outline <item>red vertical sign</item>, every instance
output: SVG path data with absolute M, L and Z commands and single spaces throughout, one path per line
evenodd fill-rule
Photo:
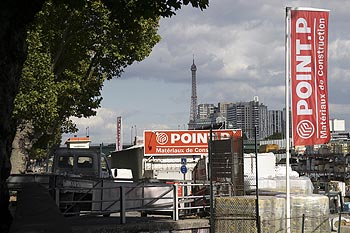
M 116 145 L 116 151 L 121 151 L 122 149 L 122 119 L 120 115 L 118 118 L 117 116 L 117 130 Z
M 294 145 L 310 145 L 327 143 L 330 139 L 329 117 L 328 104 L 327 81 L 327 58 L 328 36 L 328 21 L 329 11 L 318 9 L 301 9 L 291 10 L 291 65 L 291 79 L 292 115 L 293 137 Z

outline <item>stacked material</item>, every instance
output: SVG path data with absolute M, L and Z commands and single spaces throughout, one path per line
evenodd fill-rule
M 302 232 L 302 220 L 301 218 L 303 214 L 305 215 L 304 226 L 304 232 L 326 233 L 330 232 L 329 215 L 329 200 L 327 196 L 313 194 L 315 195 L 291 195 L 291 224 L 292 232 Z
M 215 232 L 233 232 L 246 233 L 257 232 L 256 219 L 256 196 L 237 196 L 235 197 L 220 197 L 215 199 L 214 220 Z M 330 232 L 329 217 L 329 206 L 328 197 L 321 195 L 297 195 L 293 194 L 291 197 L 291 233 L 297 233 L 302 232 L 303 220 L 303 214 L 305 215 L 304 226 L 304 232 L 326 233 Z M 286 224 L 285 215 L 285 195 L 279 195 L 275 196 L 259 196 L 259 213 L 261 224 L 261 232 L 265 233 L 286 232 L 285 226 Z
M 220 197 L 215 199 L 215 207 L 214 211 L 215 225 L 215 232 L 236 232 L 245 233 L 257 232 L 256 219 L 256 200 L 255 196 L 237 196 L 235 197 Z M 282 230 L 284 226 L 284 211 L 285 199 L 281 197 L 267 196 L 261 196 L 259 199 L 259 214 L 261 217 L 261 232 L 278 232 Z
M 260 191 L 260 193 L 262 193 L 270 195 L 275 195 L 283 193 L 286 193 L 286 177 L 276 177 L 272 178 L 259 178 L 258 183 L 258 187 Z M 290 177 L 290 193 L 293 194 L 300 194 L 311 195 L 313 192 L 314 188 L 312 183 L 309 177 Z M 255 180 L 251 180 L 247 179 L 245 181 L 245 186 L 246 190 L 255 191 L 256 187 L 255 186 Z
M 286 178 L 284 177 L 274 177 L 276 178 L 268 179 L 259 179 L 258 184 L 259 186 L 259 190 L 267 192 L 284 193 L 286 192 Z M 300 194 L 311 195 L 313 192 L 313 185 L 309 177 L 290 177 L 290 193 L 293 194 Z

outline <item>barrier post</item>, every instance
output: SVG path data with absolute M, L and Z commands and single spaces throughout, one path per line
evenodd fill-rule
M 173 186 L 173 205 L 174 203 L 173 212 L 173 220 L 175 221 L 179 220 L 179 211 L 178 207 L 179 203 L 178 198 L 178 186 L 179 185 L 175 184 Z
M 305 231 L 305 214 L 302 214 L 302 233 L 306 232 Z
M 125 196 L 125 190 L 123 186 L 120 186 L 120 218 L 121 224 L 125 224 L 126 222 L 125 203 L 126 203 Z
M 60 197 L 60 192 L 59 188 L 55 187 L 55 200 L 56 204 L 58 207 L 59 209 L 60 200 L 59 195 Z
M 342 220 L 341 216 L 342 214 L 343 213 L 339 212 L 339 217 L 338 224 L 338 228 L 337 232 L 340 233 L 341 231 L 341 218 Z

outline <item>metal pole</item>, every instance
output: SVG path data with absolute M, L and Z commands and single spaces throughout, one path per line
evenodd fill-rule
M 183 193 L 184 203 L 184 207 L 188 207 L 187 203 L 186 205 L 186 200 L 188 199 L 186 199 L 188 191 L 186 179 L 186 173 L 184 173 L 184 176 L 183 185 L 184 183 L 183 188 Z M 186 213 L 186 210 L 183 211 Z
M 212 131 L 213 125 L 211 125 L 210 130 L 210 135 L 208 151 L 209 159 L 209 168 L 210 186 L 210 233 L 214 233 L 214 202 L 213 183 L 213 170 L 212 151 Z
M 285 25 L 286 29 L 285 48 L 285 96 L 286 118 L 286 232 L 289 233 L 291 232 L 290 225 L 291 227 L 291 221 L 290 217 L 291 213 L 290 208 L 290 188 L 289 165 L 290 152 L 289 143 L 289 91 L 290 69 L 290 61 L 289 57 L 290 53 L 290 20 L 291 8 L 287 6 L 286 11 L 286 16 Z
M 340 211 L 339 216 L 338 223 L 338 227 L 337 232 L 340 233 L 341 231 L 341 217 L 342 213 Z
M 257 232 L 259 233 L 261 232 L 260 223 L 259 205 L 259 194 L 258 177 L 258 161 L 257 144 L 257 128 L 255 125 L 254 129 L 255 133 L 255 138 L 254 136 L 255 142 L 255 150 L 256 164 L 255 168 L 256 176 L 256 215 L 257 219 L 256 220 L 257 228 Z
M 344 209 L 344 205 L 342 197 L 342 193 L 340 191 L 338 194 L 340 202 L 340 212 L 343 212 L 344 211 L 343 207 Z
M 59 209 L 60 205 L 60 189 L 59 188 L 55 186 L 54 190 L 55 188 L 55 200 L 56 204 L 58 207 Z
M 302 214 L 302 233 L 306 232 L 305 231 L 305 228 L 304 230 L 305 226 L 305 214 Z
M 131 130 L 130 139 L 130 144 L 133 145 L 133 126 L 131 126 Z
M 125 195 L 125 190 L 123 186 L 120 186 L 120 222 L 121 224 L 125 224 L 126 222 L 126 210 L 125 206 L 126 208 L 125 202 L 126 204 Z

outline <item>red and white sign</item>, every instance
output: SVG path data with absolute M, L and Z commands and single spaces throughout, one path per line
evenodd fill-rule
M 65 144 L 67 144 L 68 148 L 76 149 L 79 148 L 88 148 L 90 147 L 90 143 L 91 141 L 89 137 L 71 137 L 73 138 L 68 138 Z
M 328 39 L 328 22 L 329 10 L 302 8 L 291 9 L 291 54 L 291 83 L 293 138 L 294 145 L 310 145 L 327 143 L 330 139 L 327 82 L 327 61 Z
M 208 154 L 208 145 L 210 134 L 210 130 L 158 130 L 152 131 L 144 131 L 144 151 L 145 155 L 189 155 Z M 213 130 L 213 140 L 221 140 L 233 138 L 237 138 L 242 137 L 242 130 Z

